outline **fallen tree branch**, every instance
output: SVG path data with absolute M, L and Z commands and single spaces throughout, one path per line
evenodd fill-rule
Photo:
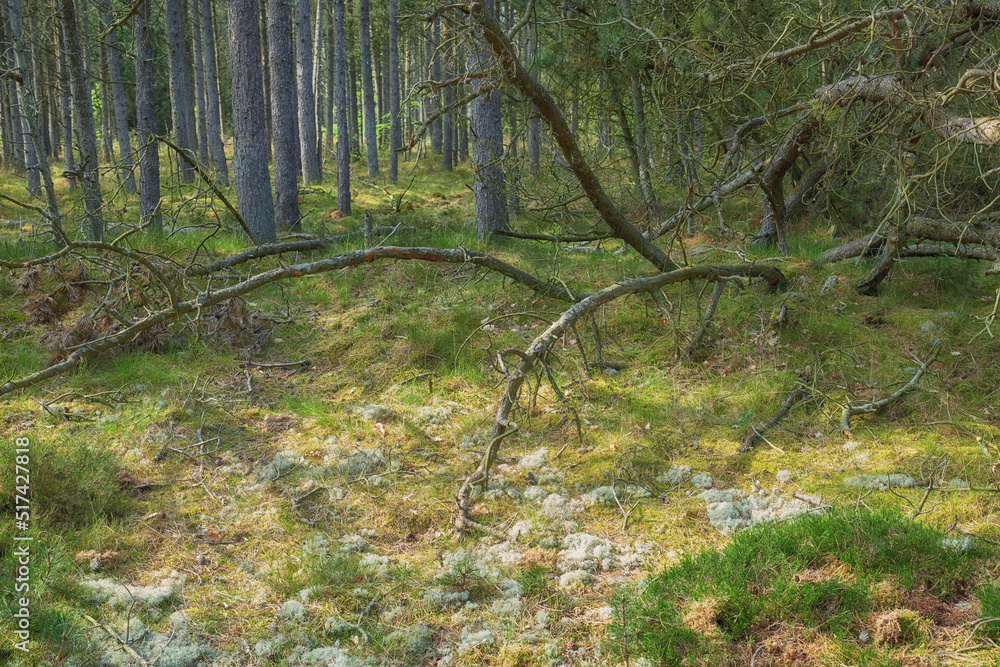
M 202 265 L 192 265 L 186 268 L 184 272 L 186 276 L 203 276 L 227 269 L 254 259 L 287 253 L 308 251 L 321 249 L 353 237 L 364 237 L 364 230 L 359 230 L 343 234 L 318 238 L 260 245 L 211 263 Z M 380 235 L 391 232 L 394 227 L 376 227 L 371 233 Z
M 281 280 L 329 272 L 382 260 L 415 260 L 461 264 L 472 264 L 493 270 L 531 288 L 539 294 L 558 300 L 575 302 L 584 298 L 559 285 L 543 281 L 525 272 L 484 253 L 463 249 L 453 249 L 385 246 L 349 252 L 313 262 L 281 267 L 255 275 L 229 287 L 215 290 L 155 312 L 113 334 L 81 344 L 64 360 L 35 373 L 0 384 L 0 396 L 40 383 L 69 371 L 85 359 L 129 343 L 142 333 L 159 324 L 171 321 L 178 316 L 192 313 L 236 297 L 240 297 L 268 284 Z M 741 265 L 737 267 L 718 267 L 718 271 L 741 271 L 741 266 L 756 276 L 772 281 L 785 278 L 776 268 L 765 265 Z
M 739 450 L 740 454 L 749 452 L 763 436 L 766 432 L 775 427 L 788 413 L 794 406 L 809 395 L 809 390 L 804 384 L 798 384 L 786 397 L 780 405 L 778 410 L 763 424 L 757 427 L 751 427 L 751 431 L 744 441 Z
M 490 467 L 495 460 L 505 439 L 518 430 L 517 425 L 510 421 L 510 415 L 517 403 L 521 388 L 537 362 L 544 359 L 552 346 L 577 320 L 601 306 L 625 295 L 656 290 L 666 285 L 697 279 L 717 281 L 738 275 L 768 278 L 772 285 L 784 284 L 784 276 L 777 268 L 765 265 L 744 264 L 733 266 L 701 266 L 687 267 L 649 277 L 627 280 L 595 292 L 574 304 L 533 341 L 524 353 L 520 353 L 521 362 L 510 372 L 498 405 L 490 442 L 478 468 L 467 476 L 456 495 L 458 513 L 455 524 L 460 532 L 470 527 L 469 502 L 473 486 L 484 488 L 488 481 Z
M 937 344 L 927 359 L 920 366 L 912 378 L 901 388 L 886 398 L 858 406 L 845 405 L 841 415 L 840 430 L 846 435 L 851 438 L 850 418 L 855 415 L 872 413 L 883 409 L 896 402 L 906 394 L 915 388 L 931 364 L 937 357 L 941 348 L 940 344 Z

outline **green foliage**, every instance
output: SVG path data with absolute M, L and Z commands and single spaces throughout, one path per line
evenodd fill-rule
M 725 549 L 688 556 L 656 577 L 629 605 L 626 626 L 616 625 L 612 631 L 621 639 L 626 632 L 629 646 L 661 664 L 679 664 L 682 656 L 697 649 L 705 623 L 715 627 L 724 639 L 737 641 L 777 622 L 800 623 L 842 637 L 857 630 L 860 617 L 876 607 L 874 590 L 882 581 L 895 581 L 902 590 L 925 590 L 941 598 L 960 593 L 968 589 L 988 551 L 982 548 L 963 552 L 943 546 L 941 532 L 890 512 L 836 510 L 824 516 L 812 516 L 787 523 L 769 524 L 739 533 Z M 994 604 L 1000 612 L 1000 595 L 995 587 L 982 587 L 978 594 L 984 605 Z M 693 609 L 700 610 L 700 624 L 683 617 Z
M 0 617 L 0 664 L 18 664 L 10 661 L 24 655 L 12 646 L 23 640 L 13 633 L 18 628 L 12 615 L 20 607 L 19 599 L 26 596 L 29 600 L 30 628 L 29 650 L 33 653 L 47 652 L 78 655 L 86 650 L 87 640 L 86 633 L 72 607 L 84 594 L 75 578 L 75 568 L 61 539 L 55 534 L 33 530 L 26 535 L 32 538 L 30 542 L 14 540 L 14 526 L 9 524 L 0 529 L 0 603 L 5 612 Z M 18 574 L 18 567 L 24 565 L 18 548 L 28 543 L 28 575 L 26 583 Z M 30 587 L 27 591 L 16 587 L 26 584 Z
M 80 529 L 102 520 L 110 520 L 127 515 L 132 509 L 133 501 L 122 489 L 116 475 L 123 468 L 116 454 L 102 447 L 69 439 L 40 439 L 32 442 L 30 457 L 30 498 L 33 517 L 45 525 Z M 17 481 L 14 448 L 8 445 L 0 448 L 0 510 L 9 516 L 14 512 L 14 488 Z
M 1000 586 L 994 584 L 982 585 L 974 593 L 980 603 L 982 621 L 976 629 L 977 633 L 994 640 L 1000 639 Z

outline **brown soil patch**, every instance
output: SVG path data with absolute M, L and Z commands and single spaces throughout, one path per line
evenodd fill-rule
M 971 606 L 965 609 L 956 607 L 954 603 L 949 603 L 929 595 L 915 595 L 909 597 L 905 603 L 905 607 L 918 613 L 925 618 L 931 619 L 935 625 L 946 627 L 956 627 L 975 619 L 976 613 Z

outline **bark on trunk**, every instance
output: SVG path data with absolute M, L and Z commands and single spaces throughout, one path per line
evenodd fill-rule
M 271 108 L 276 200 L 276 223 L 279 229 L 293 229 L 299 224 L 298 186 L 298 154 L 300 149 L 295 131 L 298 120 L 295 110 L 295 85 L 294 68 L 291 58 L 291 30 L 289 0 L 267 0 L 267 7 L 270 75 L 271 81 Z
M 441 40 L 440 35 L 440 18 L 436 18 L 433 24 L 432 35 L 429 45 L 432 51 L 431 79 L 436 82 L 442 80 L 442 71 L 440 51 Z M 431 125 L 430 132 L 432 153 L 441 154 L 443 150 L 443 129 L 442 120 L 439 116 Z M 441 105 L 441 89 L 434 89 L 431 95 L 431 104 L 430 109 L 432 113 L 437 111 Z
M 70 191 L 76 190 L 77 180 L 73 175 L 76 169 L 73 142 L 73 107 L 72 103 L 70 79 L 66 54 L 67 50 L 64 28 L 60 27 L 61 47 L 59 51 L 61 124 L 63 148 L 63 159 L 64 171 L 67 175 L 67 184 Z
M 193 155 L 197 146 L 193 118 L 189 117 L 189 111 L 193 97 L 192 84 L 188 77 L 190 59 L 185 26 L 185 15 L 183 9 L 183 0 L 165 0 L 165 28 L 168 50 L 170 99 L 171 103 L 171 117 L 176 144 Z M 181 181 L 190 182 L 194 180 L 194 170 L 182 160 L 180 166 Z
M 453 172 L 454 158 L 454 110 L 449 110 L 442 116 L 442 165 L 445 171 Z M 452 73 L 452 53 L 451 36 L 449 26 L 446 21 L 444 28 L 445 55 L 443 63 L 442 75 L 445 80 L 451 79 Z M 447 86 L 444 90 L 444 106 L 449 109 L 456 102 L 454 86 Z
M 398 0 L 389 0 L 390 11 L 389 28 L 389 73 L 388 77 L 389 97 L 390 130 L 389 181 L 395 185 L 398 181 L 398 151 L 402 146 L 402 137 L 400 111 L 400 83 L 398 41 Z
M 21 148 L 26 174 L 27 189 L 32 196 L 40 195 L 41 181 L 39 167 L 39 159 L 26 116 L 26 96 L 32 85 L 32 73 L 27 66 L 20 68 L 15 58 L 10 58 L 9 65 L 19 69 L 24 84 L 16 84 L 15 105 L 13 120 L 14 140 Z M 19 50 L 26 48 L 20 4 L 8 0 L 8 21 L 10 33 L 9 40 Z
M 489 237 L 495 230 L 509 230 L 505 176 L 500 165 L 503 155 L 503 136 L 501 100 L 499 91 L 493 90 L 475 98 L 471 104 L 473 147 L 474 193 L 476 213 L 476 230 L 480 238 Z M 481 30 L 475 30 L 473 47 L 469 50 L 469 72 L 478 76 L 472 80 L 473 93 L 485 86 L 495 87 L 498 82 L 488 74 L 492 68 L 493 53 Z M 495 23 L 493 0 L 484 0 L 481 7 L 482 15 Z
M 198 152 L 201 163 L 208 166 L 211 162 L 207 126 L 207 103 L 206 84 L 204 66 L 203 41 L 201 0 L 189 0 L 189 6 L 191 17 L 195 95 L 196 118 L 197 122 Z
M 269 54 L 269 34 L 267 13 L 268 0 L 256 0 L 259 5 L 260 17 L 259 21 L 260 29 L 260 41 L 263 63 L 263 92 L 265 103 L 264 111 L 267 142 L 267 154 L 269 163 L 273 160 L 272 142 L 273 138 L 273 122 L 271 110 L 272 91 L 271 84 Z
M 347 216 L 351 211 L 350 174 L 350 130 L 348 125 L 347 76 L 347 63 L 345 43 L 345 11 L 344 0 L 334 0 L 335 21 L 336 81 L 337 133 L 337 193 L 338 209 Z
M 309 0 L 295 0 L 296 71 L 297 78 L 300 156 L 304 181 L 308 184 L 319 184 L 322 180 L 322 173 L 317 149 L 316 110 L 315 92 L 313 86 L 313 58 Z
M 154 54 L 149 24 L 150 0 L 141 0 L 133 17 L 133 38 L 135 51 L 137 136 L 138 148 L 140 219 L 141 224 L 149 224 L 151 230 L 157 233 L 162 230 L 162 217 L 159 212 L 160 190 L 160 180 L 158 146 L 155 136 L 157 131 L 156 123 L 153 60 Z
M 376 178 L 379 172 L 374 90 L 372 66 L 370 28 L 370 13 L 369 0 L 359 0 L 360 31 L 360 52 L 362 71 L 362 89 L 364 112 L 364 133 L 368 174 L 369 178 Z
M 211 0 L 194 0 L 202 3 L 202 29 L 203 63 L 206 93 L 206 130 L 212 166 L 215 170 L 219 184 L 223 186 L 228 185 L 229 178 L 224 146 L 222 139 L 222 131 L 219 80 L 215 57 L 216 49 L 214 25 L 211 16 Z
M 83 64 L 83 54 L 77 29 L 77 18 L 74 0 L 61 0 L 62 18 L 66 36 L 68 65 L 73 88 L 74 107 L 77 123 L 77 140 L 80 150 L 81 164 L 78 171 L 84 203 L 85 213 L 83 224 L 83 234 L 88 240 L 97 241 L 103 239 L 104 227 L 101 215 L 102 199 L 99 178 L 97 144 L 90 87 Z
M 267 159 L 267 136 L 264 112 L 265 105 L 261 61 L 257 0 L 229 0 L 228 9 L 229 66 L 231 74 L 234 141 L 234 179 L 237 195 L 239 212 L 249 227 L 256 243 L 273 241 L 276 237 L 274 210 Z
M 107 47 L 108 70 L 115 114 L 115 129 L 120 155 L 119 163 L 120 177 L 125 192 L 130 193 L 136 192 L 136 186 L 133 171 L 133 157 L 130 143 L 127 110 L 124 81 L 121 68 L 121 55 L 118 50 L 116 31 L 112 30 L 106 37 Z M 102 25 L 106 27 L 111 23 L 112 19 L 109 0 L 103 0 L 102 8 Z

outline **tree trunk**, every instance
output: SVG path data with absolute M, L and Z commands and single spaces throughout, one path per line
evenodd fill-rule
M 266 15 L 268 0 L 256 0 L 259 4 L 260 17 L 259 21 L 260 27 L 260 43 L 262 47 L 263 69 L 263 93 L 265 101 L 264 111 L 267 142 L 267 153 L 269 164 L 273 159 L 272 141 L 273 137 L 273 120 L 271 110 L 272 91 L 271 84 L 269 54 L 269 35 L 268 20 Z
M 361 40 L 362 89 L 364 112 L 364 132 L 368 172 L 369 178 L 376 178 L 379 172 L 378 157 L 378 145 L 376 133 L 376 121 L 371 52 L 369 5 L 369 0 L 360 0 L 359 5 Z
M 165 0 L 165 28 L 168 51 L 171 116 L 175 141 L 178 146 L 189 153 L 192 158 L 195 156 L 196 142 L 193 119 L 188 114 L 193 96 L 192 83 L 188 78 L 189 62 L 188 44 L 186 39 L 185 16 L 183 9 L 183 0 Z M 184 161 L 180 160 L 180 174 L 182 181 L 190 182 L 194 180 L 194 169 Z
M 348 125 L 347 76 L 347 63 L 344 32 L 345 12 L 344 0 L 334 0 L 335 17 L 336 85 L 335 101 L 337 109 L 337 195 L 338 209 L 347 216 L 351 213 L 350 171 L 350 130 Z
M 289 0 L 267 0 L 267 8 L 271 94 L 271 103 L 276 200 L 276 225 L 282 229 L 293 229 L 299 224 L 298 188 L 298 169 L 296 157 L 300 149 L 296 139 L 295 131 L 298 120 L 295 110 L 295 85 L 294 68 L 291 58 L 291 50 Z
M 541 125 L 540 120 L 537 116 L 537 111 L 532 104 L 529 109 L 527 140 L 527 145 L 529 168 L 529 173 L 532 179 L 538 179 L 540 172 L 540 145 Z M 536 51 L 536 35 L 530 31 L 525 50 L 526 68 L 532 69 Z
M 192 31 L 193 59 L 198 146 L 199 160 L 206 165 L 211 164 L 207 124 L 207 99 L 203 47 L 203 33 L 202 26 L 204 20 L 201 9 L 201 0 L 189 0 Z
M 320 180 L 322 180 L 322 132 L 323 104 L 320 83 L 324 53 L 322 36 L 323 20 L 325 13 L 323 9 L 323 0 L 317 0 L 313 40 L 313 65 L 312 84 L 314 95 L 314 107 L 313 116 L 316 129 L 316 139 L 314 149 L 317 163 L 320 167 Z
M 327 90 L 325 115 L 327 128 L 327 136 L 326 147 L 327 153 L 334 153 L 335 127 L 336 123 L 335 112 L 335 97 L 337 65 L 337 58 L 334 47 L 335 41 L 335 28 L 332 16 L 328 22 L 326 40 L 328 55 L 328 60 L 326 76 L 326 86 Z M 332 14 L 333 7 L 331 2 L 329 10 Z
M 264 112 L 265 104 L 263 89 L 259 19 L 257 0 L 228 0 L 229 67 L 231 72 L 234 145 L 234 178 L 239 212 L 251 231 L 254 240 L 257 244 L 275 240 L 276 236 L 274 207 L 267 161 L 267 136 Z
M 36 170 L 40 181 L 44 187 L 44 194 L 46 203 L 45 214 L 52 227 L 54 239 L 60 247 L 64 246 L 64 242 L 58 205 L 45 152 L 43 136 L 39 127 L 36 111 L 37 103 L 29 74 L 23 29 L 23 23 L 20 0 L 8 0 L 8 19 L 11 33 L 12 51 L 12 58 L 14 62 L 14 70 L 21 76 L 18 83 L 19 97 L 22 103 L 22 113 L 27 131 L 26 139 L 30 141 L 36 155 L 42 156 L 37 165 Z M 34 81 L 39 82 L 41 77 L 36 74 Z
M 219 81 L 215 56 L 216 49 L 214 27 L 211 15 L 211 0 L 196 0 L 202 2 L 202 35 L 203 65 L 205 77 L 206 97 L 206 129 L 212 165 L 216 172 L 219 184 L 223 186 L 228 185 L 229 178 L 224 146 L 222 139 L 222 131 Z
M 108 71 L 115 113 L 115 130 L 120 152 L 120 176 L 125 192 L 130 193 L 136 192 L 136 187 L 133 171 L 133 160 L 130 142 L 124 82 L 121 67 L 121 55 L 118 50 L 116 31 L 111 31 L 106 38 L 107 45 Z M 102 7 L 102 26 L 106 28 L 112 20 L 109 0 L 103 0 Z
M 350 136 L 350 147 L 352 152 L 360 156 L 361 140 L 361 133 L 359 132 L 360 122 L 360 117 L 357 100 L 358 99 L 357 82 L 357 65 L 355 56 L 353 54 L 353 43 L 349 49 L 347 77 L 348 77 L 348 91 L 347 89 Z
M 101 107 L 101 142 L 104 162 L 110 164 L 114 162 L 113 140 L 114 133 L 113 131 L 115 120 L 112 114 L 112 108 L 110 92 L 108 59 L 106 41 L 102 41 L 99 46 L 100 103 Z
M 442 139 L 442 165 L 445 171 L 453 172 L 454 160 L 454 111 L 447 111 L 443 116 L 441 125 Z M 450 79 L 452 71 L 452 47 L 450 39 L 451 35 L 449 25 L 445 21 L 444 28 L 444 43 L 447 44 L 441 76 L 446 80 Z M 455 93 L 454 86 L 447 86 L 444 90 L 443 102 L 446 109 L 455 103 Z M 512 137 L 515 130 L 512 129 Z
M 647 139 L 644 99 L 641 82 L 635 73 L 632 80 L 632 96 L 634 109 L 636 133 L 635 137 L 640 179 L 640 185 L 649 218 L 657 222 L 661 217 L 661 212 L 652 185 L 650 169 L 649 149 Z
M 469 130 L 467 109 L 469 105 L 462 105 L 459 109 L 457 114 L 458 122 L 458 145 L 457 154 L 460 162 L 469 162 Z M 466 65 L 464 55 L 464 50 L 460 48 L 455 48 L 456 60 L 456 71 L 460 72 L 465 71 Z M 460 84 L 456 94 L 460 99 L 464 97 L 467 89 L 464 84 Z
M 154 53 L 149 22 L 150 0 L 141 0 L 133 17 L 133 37 L 135 53 L 136 88 L 136 104 L 139 180 L 140 223 L 144 225 L 148 223 L 151 230 L 157 233 L 162 230 L 162 217 L 159 212 L 160 186 L 158 143 L 155 137 L 157 131 L 155 107 L 154 74 Z
M 441 81 L 442 71 L 440 51 L 441 39 L 440 18 L 436 18 L 433 23 L 432 35 L 429 45 L 432 51 L 431 79 L 435 82 Z M 432 153 L 441 154 L 443 150 L 443 129 L 442 120 L 439 116 L 432 123 L 430 128 L 431 144 Z M 437 112 L 441 105 L 441 89 L 434 89 L 430 97 L 431 102 L 430 109 L 432 113 Z
M 77 188 L 77 179 L 71 175 L 76 171 L 73 143 L 73 117 L 70 79 L 66 54 L 67 48 L 64 28 L 60 28 L 61 48 L 58 49 L 59 56 L 61 125 L 62 133 L 64 171 L 67 175 L 68 188 L 71 192 Z
M 476 228 L 479 238 L 486 238 L 497 230 L 509 230 L 505 178 L 500 165 L 503 155 L 503 133 L 500 94 L 496 89 L 475 98 L 471 104 L 473 148 L 474 191 L 476 214 Z M 490 76 L 492 53 L 479 30 L 475 30 L 474 45 L 469 54 L 469 70 L 471 74 L 487 75 L 475 77 L 472 81 L 473 93 L 481 90 L 483 86 L 494 86 L 498 83 L 495 76 Z M 491 17 L 494 13 L 493 0 L 483 0 L 483 12 Z
M 298 130 L 300 146 L 300 155 L 304 180 L 308 184 L 319 184 L 322 180 L 322 173 L 317 149 L 315 92 L 313 86 L 313 58 L 309 0 L 295 0 L 296 69 L 298 94 Z
M 24 83 L 16 85 L 13 98 L 15 107 L 12 122 L 15 143 L 19 146 L 26 172 L 26 182 L 28 191 L 33 197 L 41 194 L 41 184 L 39 162 L 45 156 L 39 156 L 29 128 L 26 116 L 26 96 L 32 85 L 32 72 L 26 65 L 20 73 Z M 8 27 L 10 31 L 9 42 L 22 52 L 26 48 L 20 4 L 8 0 Z M 8 67 L 20 69 L 15 57 L 9 57 Z
M 388 98 L 386 85 L 388 70 L 387 52 L 383 44 L 376 39 L 372 44 L 372 62 L 374 71 L 376 98 L 376 126 L 385 123 L 388 108 L 387 103 Z M 377 137 L 380 148 L 385 144 L 385 134 L 383 130 L 382 137 Z
M 102 198 L 99 179 L 97 144 L 90 87 L 83 64 L 83 54 L 77 29 L 77 18 L 74 0 L 61 0 L 62 18 L 66 37 L 68 66 L 72 85 L 75 111 L 78 132 L 77 137 L 81 159 L 79 174 L 85 209 L 83 228 L 84 237 L 97 242 L 103 238 L 104 226 L 101 214 Z
M 395 185 L 398 181 L 398 150 L 402 145 L 402 139 L 400 109 L 400 94 L 398 36 L 398 0 L 389 0 L 390 11 L 389 28 L 389 73 L 388 77 L 390 128 L 389 181 Z

